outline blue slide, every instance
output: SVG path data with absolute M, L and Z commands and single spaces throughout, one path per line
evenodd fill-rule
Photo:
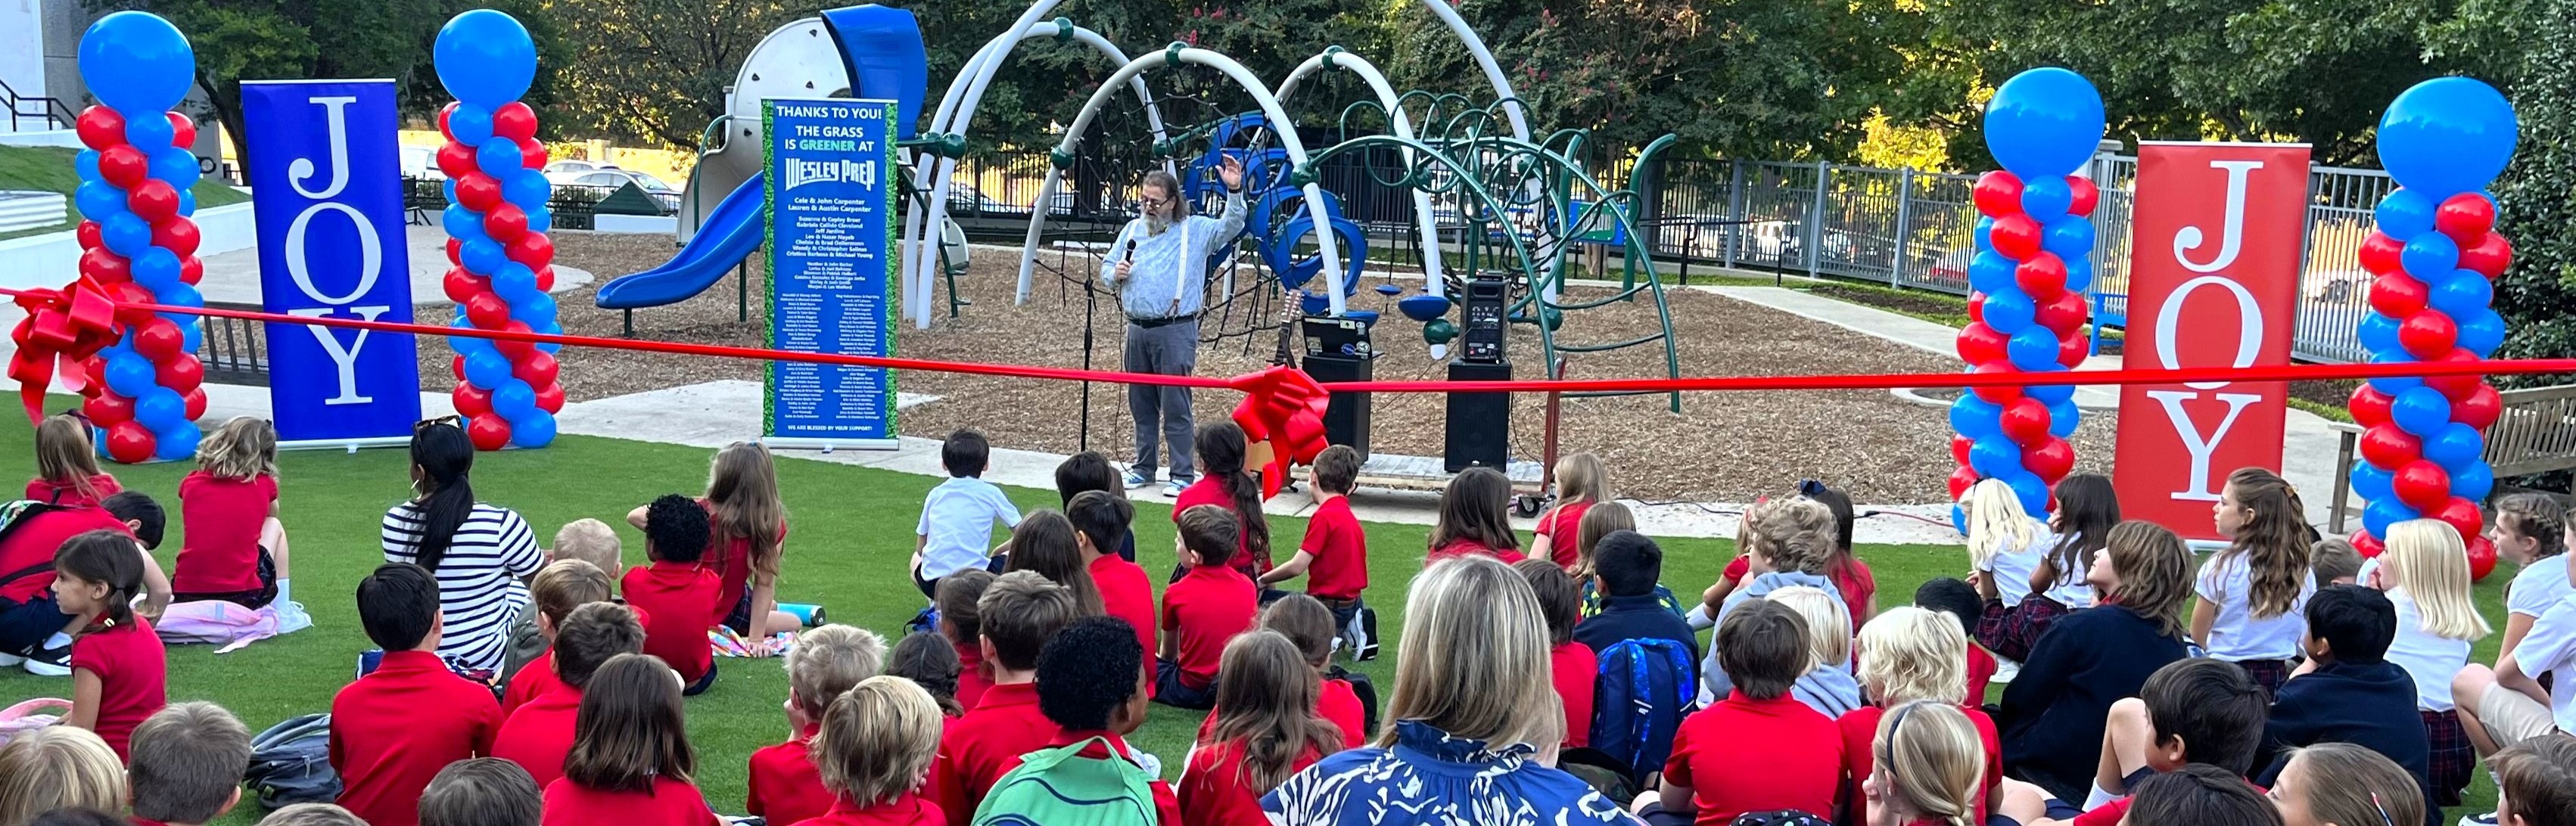
M 763 178 L 756 174 L 730 193 L 701 223 L 698 233 L 671 261 L 650 270 L 614 279 L 602 285 L 596 293 L 595 305 L 605 309 L 633 309 L 681 302 L 717 283 L 761 245 L 765 236 Z

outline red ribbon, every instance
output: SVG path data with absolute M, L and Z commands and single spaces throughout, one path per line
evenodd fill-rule
M 1226 384 L 1246 395 L 1234 411 L 1231 419 L 1245 431 L 1248 443 L 1267 443 L 1271 449 L 1262 476 L 1265 497 L 1276 495 L 1284 484 L 1291 464 L 1309 464 L 1328 445 L 1322 421 L 1329 401 L 1329 393 L 1308 374 L 1292 367 L 1278 364 L 1260 372 L 1233 377 Z
M 13 292 L 15 303 L 28 313 L 11 335 L 17 348 L 7 374 L 20 383 L 20 396 L 31 422 L 42 420 L 45 394 L 59 368 L 66 384 L 79 392 L 88 378 L 80 364 L 115 342 L 122 335 L 117 302 L 102 285 L 84 276 L 61 290 L 40 288 Z

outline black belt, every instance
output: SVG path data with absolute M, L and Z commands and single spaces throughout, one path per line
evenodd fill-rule
M 1141 329 L 1154 329 L 1177 324 L 1197 321 L 1199 317 L 1196 313 L 1190 315 L 1160 318 L 1145 318 L 1129 317 L 1129 323 Z

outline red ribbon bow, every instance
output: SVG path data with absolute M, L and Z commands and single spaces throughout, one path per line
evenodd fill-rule
M 66 385 L 79 392 L 89 378 L 80 365 L 123 335 L 114 298 L 106 287 L 84 276 L 62 289 L 34 289 L 18 294 L 13 301 L 28 313 L 11 334 L 17 349 L 8 368 L 9 377 L 18 381 L 22 401 L 31 422 L 43 419 L 44 397 L 59 368 Z
M 1329 393 L 1309 375 L 1293 367 L 1282 365 L 1229 379 L 1228 386 L 1246 395 L 1233 413 L 1232 420 L 1245 431 L 1248 444 L 1253 445 L 1246 462 L 1261 465 L 1264 497 L 1276 495 L 1285 482 L 1291 464 L 1309 463 L 1328 445 L 1322 421 L 1329 402 Z

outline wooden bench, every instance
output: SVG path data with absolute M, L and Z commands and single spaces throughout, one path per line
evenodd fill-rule
M 2496 422 L 2486 430 L 2484 458 L 2492 466 L 2494 476 L 2501 478 L 2576 468 L 2576 384 L 2501 391 L 2504 410 Z M 2331 533 L 2344 533 L 2351 471 L 2361 427 L 2350 423 L 2333 422 L 2339 437 L 2338 460 L 2329 525 Z

